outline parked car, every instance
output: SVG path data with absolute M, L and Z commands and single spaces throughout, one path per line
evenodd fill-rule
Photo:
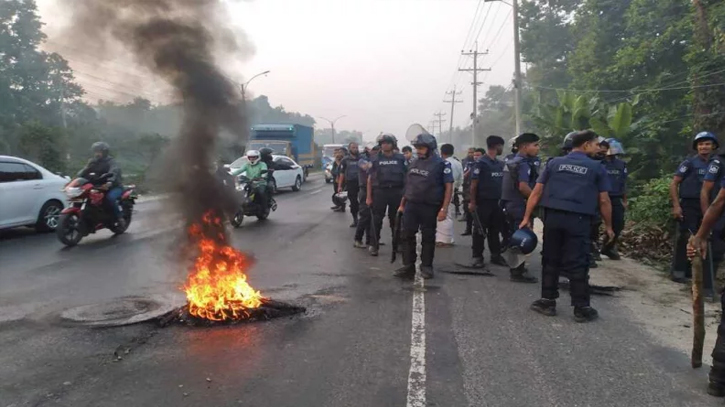
M 304 173 L 304 169 L 289 157 L 280 155 L 273 155 L 273 160 L 277 167 L 272 174 L 271 185 L 274 194 L 281 188 L 290 188 L 294 191 L 299 191 L 305 180 Z M 239 158 L 229 165 L 230 170 L 234 170 L 240 168 L 249 161 L 245 156 Z
M 58 225 L 58 220 L 60 213 L 67 205 L 67 198 L 62 188 L 69 182 L 70 178 L 55 174 L 39 165 L 17 157 L 0 155 L 0 195 L 1 199 L 0 208 L 0 229 L 5 229 L 22 226 L 33 226 L 39 231 L 47 232 L 54 231 Z

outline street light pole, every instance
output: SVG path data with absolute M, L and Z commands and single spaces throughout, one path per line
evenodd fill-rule
M 241 85 L 242 100 L 246 102 L 246 89 L 251 81 L 258 77 L 262 75 L 266 75 L 271 71 L 269 70 L 265 71 L 257 74 L 252 77 L 245 83 Z
M 331 127 L 332 135 L 332 144 L 335 144 L 335 128 L 334 126 L 336 121 L 344 117 L 346 117 L 346 115 L 342 115 L 332 120 L 328 119 L 324 117 L 318 117 L 329 122 Z

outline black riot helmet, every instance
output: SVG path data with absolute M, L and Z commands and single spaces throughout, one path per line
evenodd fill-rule
M 376 140 L 378 145 L 382 145 L 383 143 L 388 142 L 392 144 L 394 149 L 395 148 L 397 147 L 397 140 L 395 136 L 389 133 L 385 133 L 380 135 L 379 135 Z
M 430 134 L 425 133 L 417 135 L 411 144 L 415 147 L 424 146 L 428 148 L 428 152 L 427 155 L 430 156 L 437 147 L 437 142 L 434 136 Z
M 98 142 L 93 143 L 91 149 L 93 153 L 97 153 L 97 152 L 101 153 L 103 157 L 107 157 L 109 153 L 110 149 L 110 146 L 105 142 L 100 141 Z

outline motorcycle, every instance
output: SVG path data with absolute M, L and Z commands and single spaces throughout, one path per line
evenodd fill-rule
M 244 216 L 256 216 L 259 220 L 263 220 L 267 219 L 271 211 L 276 211 L 277 205 L 269 190 L 267 193 L 267 203 L 257 202 L 254 181 L 243 175 L 239 176 L 239 184 L 236 188 L 239 194 L 240 205 L 237 211 L 231 218 L 230 222 L 234 228 L 239 228 L 242 224 Z M 263 171 L 261 175 L 266 175 L 268 171 Z
M 125 226 L 119 226 L 111 209 L 105 201 L 105 192 L 102 188 L 110 174 L 105 174 L 93 180 L 78 178 L 72 181 L 63 188 L 71 204 L 62 211 L 59 220 L 59 224 L 56 230 L 57 237 L 65 245 L 71 247 L 77 245 L 84 237 L 101 229 L 107 228 L 116 235 L 123 234 L 128 228 L 131 222 L 133 210 L 137 196 L 133 185 L 126 186 L 117 204 L 120 206 L 125 222 Z
M 328 163 L 325 167 L 325 179 L 326 183 L 330 183 L 333 182 L 332 167 L 332 163 Z

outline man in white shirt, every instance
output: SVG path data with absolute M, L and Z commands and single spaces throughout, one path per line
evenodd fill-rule
M 455 207 L 454 205 L 448 205 L 448 213 L 444 221 L 439 221 L 437 225 L 436 238 L 436 247 L 451 247 L 454 243 L 454 229 Z M 440 148 L 441 157 L 450 163 L 454 182 L 454 189 L 460 188 L 463 180 L 463 171 L 462 164 L 453 157 L 454 151 L 453 145 L 449 144 L 443 144 Z

